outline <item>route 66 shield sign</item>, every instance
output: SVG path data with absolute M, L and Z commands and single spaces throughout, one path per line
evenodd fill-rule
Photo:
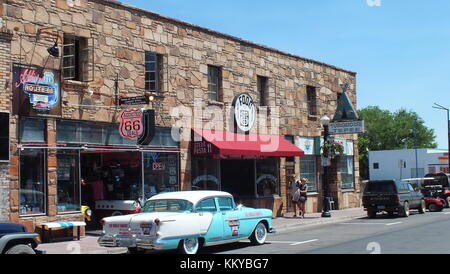
M 120 122 L 119 131 L 121 137 L 129 139 L 136 139 L 143 134 L 143 130 L 142 115 L 142 111 L 138 109 L 127 109 L 120 112 L 119 117 Z

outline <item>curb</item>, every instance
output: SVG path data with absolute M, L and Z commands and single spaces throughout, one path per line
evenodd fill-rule
M 299 229 L 304 228 L 316 226 L 327 224 L 339 223 L 339 222 L 351 220 L 359 218 L 364 217 L 367 215 L 365 214 L 358 214 L 360 215 L 355 215 L 346 217 L 342 217 L 333 219 L 321 219 L 321 220 L 310 223 L 302 223 L 286 224 L 282 224 L 278 226 L 274 225 L 274 229 L 279 233 L 280 232 L 285 232 L 291 230 Z
M 109 248 L 105 250 L 96 250 L 83 252 L 80 254 L 124 254 L 128 253 L 128 252 L 127 248 Z

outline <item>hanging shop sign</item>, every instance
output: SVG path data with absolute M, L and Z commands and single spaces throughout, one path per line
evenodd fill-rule
M 256 118 L 256 107 L 252 98 L 248 93 L 242 93 L 235 97 L 233 102 L 235 123 L 238 129 L 243 132 L 249 132 L 253 126 L 255 122 Z
M 127 109 L 120 112 L 119 117 L 120 121 L 119 132 L 121 137 L 129 139 L 136 139 L 142 135 L 144 131 L 143 130 L 143 124 L 142 120 L 143 114 L 140 109 Z
M 60 87 L 60 75 L 59 71 L 40 67 L 24 65 L 15 63 L 13 66 L 13 81 L 12 85 L 13 99 L 13 114 L 17 115 L 32 116 L 61 116 L 61 107 L 60 100 L 61 96 Z
M 364 133 L 365 129 L 364 124 L 364 120 L 354 120 L 356 121 L 340 122 L 331 122 L 329 125 L 329 133 L 332 134 L 349 134 L 360 133 Z
M 338 105 L 334 116 L 332 121 L 329 125 L 329 134 L 351 134 L 364 133 L 364 120 L 360 120 L 356 110 L 347 94 L 348 87 L 350 86 L 347 84 L 342 85 L 342 86 L 342 93 L 338 99 Z
M 147 105 L 149 102 L 149 100 L 147 96 L 143 95 L 144 96 L 127 97 L 123 97 L 119 98 L 119 105 L 121 106 L 125 106 L 142 105 Z

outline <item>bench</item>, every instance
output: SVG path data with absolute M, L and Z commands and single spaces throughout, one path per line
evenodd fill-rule
M 70 228 L 77 229 L 77 240 L 80 240 L 81 228 L 81 227 L 86 226 L 86 223 L 82 221 L 77 221 L 73 222 L 53 222 L 45 223 L 41 224 L 42 231 L 43 235 L 47 229 L 48 231 L 48 237 L 49 241 L 52 241 L 52 229 L 57 228 Z M 73 238 L 73 237 L 74 236 L 70 237 Z

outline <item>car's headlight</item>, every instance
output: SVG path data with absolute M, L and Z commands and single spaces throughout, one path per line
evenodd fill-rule
M 92 210 L 91 209 L 87 209 L 86 211 L 86 215 L 90 217 L 91 215 L 92 217 Z

